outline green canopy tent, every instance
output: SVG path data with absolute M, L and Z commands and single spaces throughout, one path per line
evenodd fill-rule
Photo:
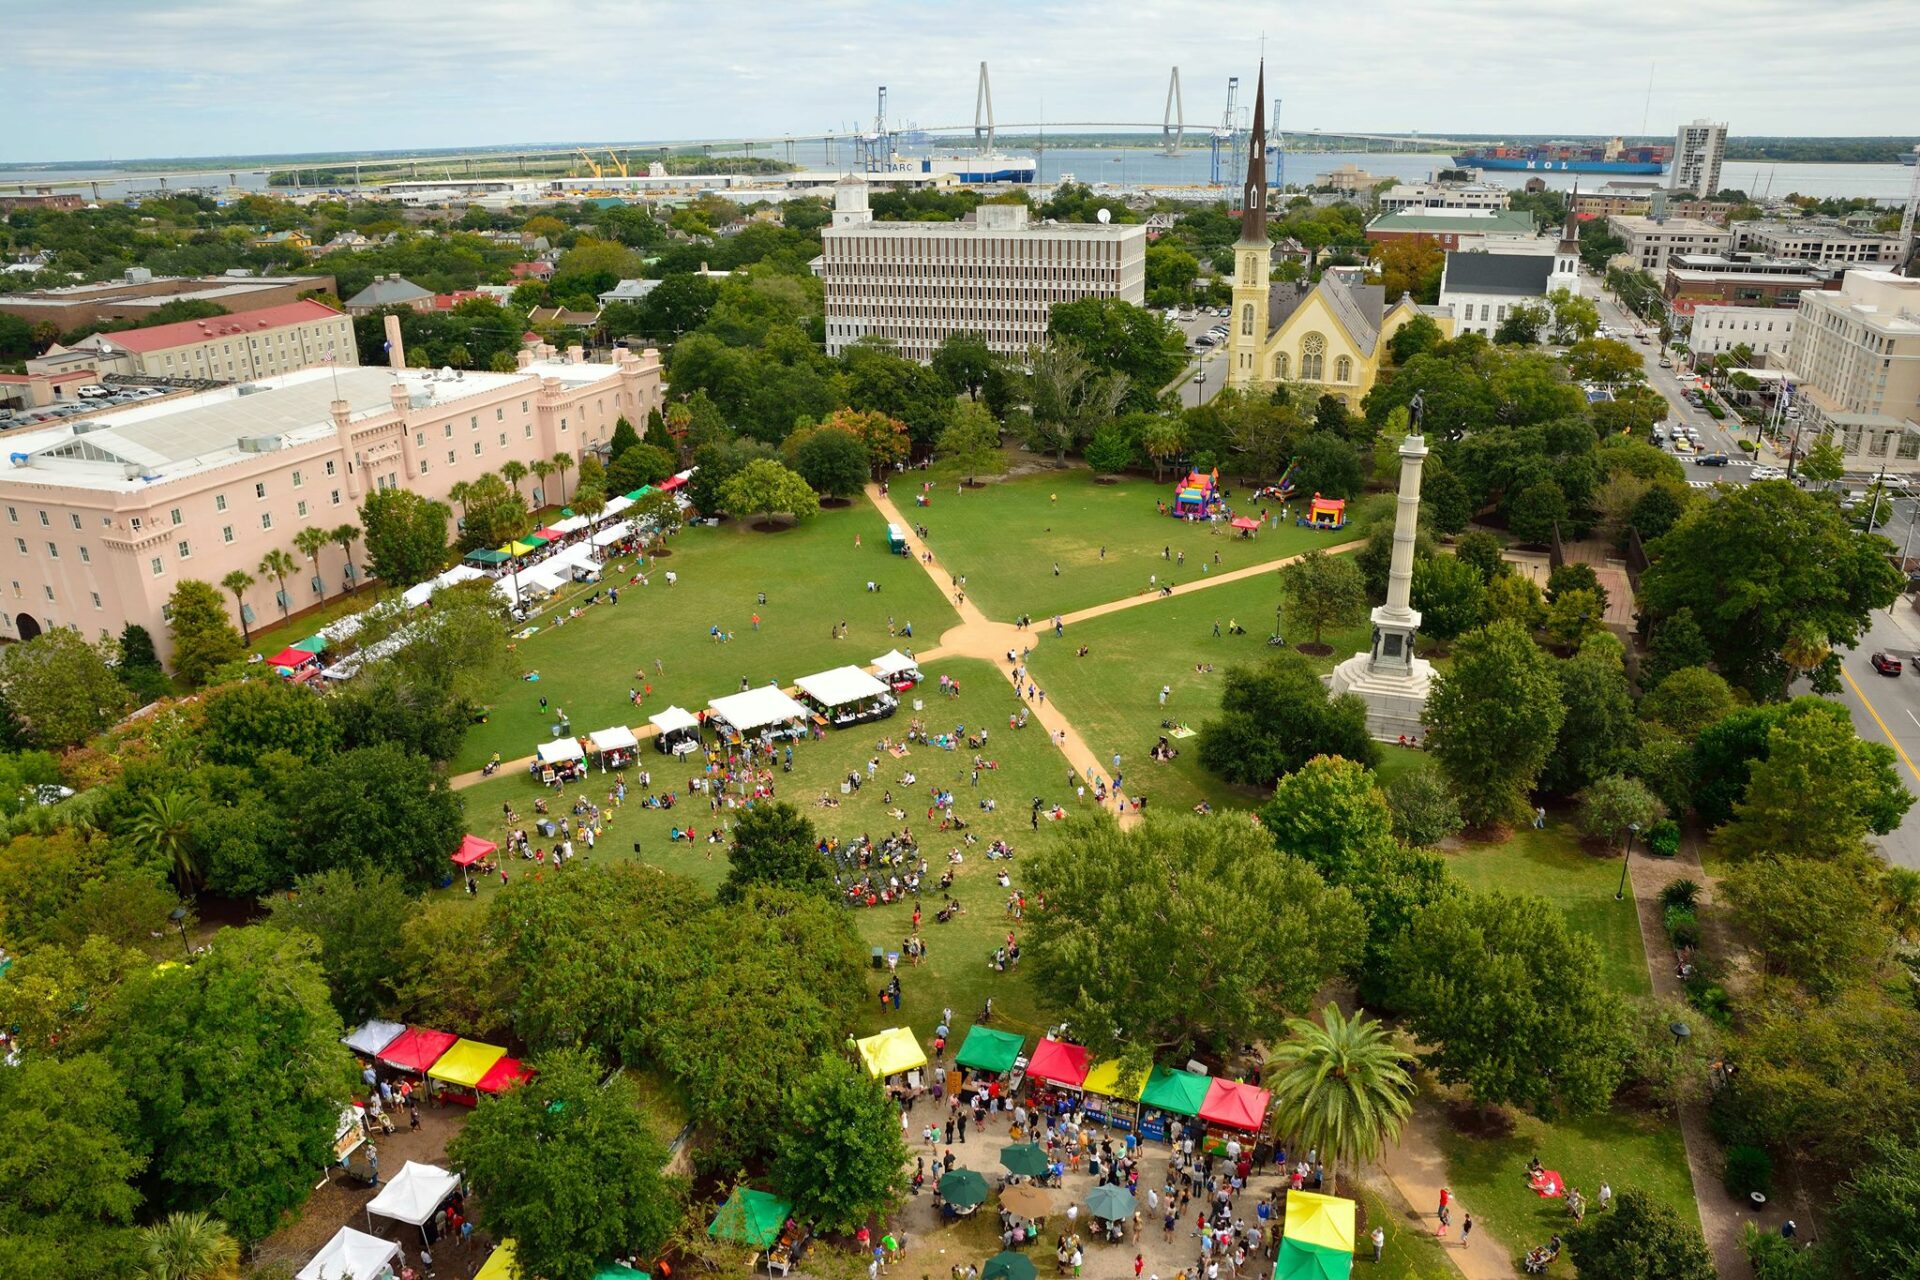
M 494 565 L 504 563 L 511 559 L 510 555 L 503 551 L 489 548 L 481 548 L 469 552 L 464 556 L 464 560 L 481 565 Z
M 1154 1066 L 1140 1095 L 1140 1101 L 1146 1105 L 1184 1116 L 1197 1116 L 1212 1084 L 1210 1077 L 1176 1069 Z
M 766 1192 L 744 1187 L 736 1189 L 719 1211 L 708 1229 L 708 1235 L 758 1249 L 765 1249 L 776 1241 L 792 1209 L 790 1203 Z
M 654 491 L 653 486 L 649 485 L 644 485 L 639 488 L 624 495 L 628 500 L 637 502 L 638 500 Z
M 1024 1045 L 1024 1038 L 1020 1035 L 974 1024 L 969 1030 L 955 1058 L 955 1062 L 961 1067 L 994 1074 L 1004 1074 L 1013 1068 Z
M 291 648 L 314 654 L 321 654 L 326 652 L 329 646 L 327 639 L 321 635 L 315 635 L 292 644 Z
M 598 1264 L 593 1280 L 652 1280 L 649 1274 L 616 1261 L 609 1260 Z

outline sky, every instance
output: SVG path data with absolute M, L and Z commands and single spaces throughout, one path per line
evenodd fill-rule
M 1572 0 L 1396 0 L 1287 6 L 1205 0 L 1058 3 L 1052 0 L 101 0 L 85 4 L 0 0 L 8 67 L 0 112 L 0 162 L 234 155 L 547 143 L 773 136 L 871 122 L 877 85 L 889 85 L 893 118 L 929 127 L 972 123 L 978 63 L 990 63 L 997 120 L 1004 123 L 1162 120 L 1170 68 L 1179 65 L 1189 128 L 1218 122 L 1232 74 L 1248 98 L 1264 41 L 1270 97 L 1284 97 L 1283 126 L 1391 133 L 1569 134 L 1663 133 L 1700 115 L 1730 122 L 1734 135 L 1920 134 L 1913 83 L 1920 60 L 1920 4 L 1912 0 Z

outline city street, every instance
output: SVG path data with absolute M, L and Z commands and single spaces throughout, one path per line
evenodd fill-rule
M 1920 754 L 1920 673 L 1914 660 L 1920 656 L 1920 614 L 1907 596 L 1894 605 L 1891 617 L 1886 610 L 1878 611 L 1859 648 L 1844 655 L 1841 703 L 1847 706 L 1861 738 L 1891 746 L 1898 757 L 1897 771 L 1909 790 L 1920 794 L 1920 769 L 1914 761 Z M 1920 868 L 1920 811 L 1911 811 L 1902 827 L 1878 840 L 1889 861 L 1905 867 Z M 1871 665 L 1868 655 L 1883 650 L 1901 659 L 1905 669 L 1899 677 L 1880 675 Z

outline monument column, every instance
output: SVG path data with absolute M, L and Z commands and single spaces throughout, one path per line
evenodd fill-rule
M 1385 666 L 1401 671 L 1410 670 L 1414 640 L 1422 615 L 1410 605 L 1411 578 L 1418 528 L 1419 493 L 1424 461 L 1428 450 L 1421 435 L 1407 435 L 1399 451 L 1402 462 L 1386 603 L 1373 611 L 1374 638 L 1371 657 L 1375 669 Z

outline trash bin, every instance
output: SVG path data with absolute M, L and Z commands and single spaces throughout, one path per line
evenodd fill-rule
M 883 948 L 875 945 L 871 950 L 871 967 L 876 970 L 883 969 L 885 964 Z

